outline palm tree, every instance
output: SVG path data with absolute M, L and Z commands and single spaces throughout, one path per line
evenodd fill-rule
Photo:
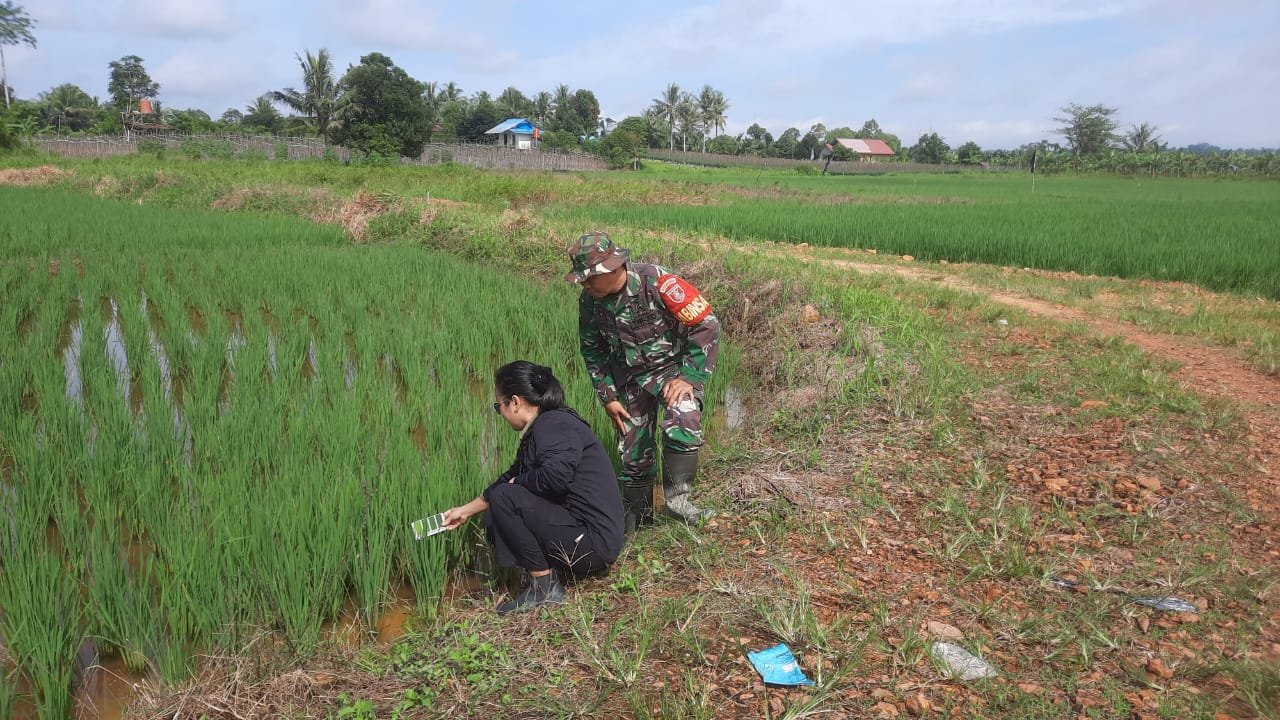
M 652 108 L 658 116 L 663 118 L 667 121 L 669 128 L 669 149 L 674 151 L 674 132 L 677 119 L 677 109 L 682 99 L 682 93 L 677 83 L 670 83 L 660 97 L 653 100 Z
M 1144 122 L 1140 125 L 1132 126 L 1129 132 L 1124 135 L 1122 141 L 1126 148 L 1137 152 L 1159 150 L 1161 146 L 1161 139 L 1157 132 L 1157 127 Z
M 722 132 L 726 124 L 725 114 L 729 106 L 725 97 L 721 92 L 712 88 L 708 85 L 704 85 L 697 98 L 697 105 L 705 133 L 715 130 L 717 135 Z M 704 133 L 703 144 L 703 152 L 706 148 L 706 137 Z
M 292 88 L 268 93 L 270 99 L 281 103 L 296 112 L 300 113 L 313 123 L 319 135 L 327 141 L 331 122 L 333 121 L 338 100 L 338 89 L 333 74 L 332 64 L 328 51 L 322 48 L 314 57 L 308 49 L 305 58 L 297 56 L 303 75 L 303 88 L 301 92 Z
M 280 114 L 273 105 L 274 93 L 269 92 L 257 98 L 255 102 L 246 106 L 242 121 L 243 126 L 260 128 L 268 132 L 275 133 L 281 128 L 282 120 Z
M 678 102 L 675 109 L 675 117 L 680 126 L 680 130 L 682 138 L 682 151 L 687 151 L 687 142 L 690 131 L 699 131 L 701 116 L 696 99 L 690 93 L 683 93 Z
M 552 95 L 548 92 L 542 90 L 534 98 L 532 102 L 533 106 L 533 113 L 536 119 L 539 124 L 544 123 L 554 107 Z
M 94 116 L 98 109 L 98 102 L 75 84 L 64 84 L 53 88 L 40 96 L 40 103 L 46 122 L 61 131 L 74 131 L 87 129 L 94 121 Z
M 442 103 L 447 102 L 460 100 L 463 96 L 463 91 L 454 81 L 449 81 L 440 91 L 440 99 Z
M 510 86 L 499 95 L 495 102 L 501 112 L 505 113 L 507 118 L 521 117 L 529 113 L 531 104 L 527 97 L 517 88 Z

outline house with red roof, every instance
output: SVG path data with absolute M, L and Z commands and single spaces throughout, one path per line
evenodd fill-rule
M 854 154 L 861 161 L 873 161 L 883 158 L 896 156 L 894 150 L 882 140 L 873 139 L 837 138 L 834 143 L 845 148 Z M 834 149 L 829 143 L 828 148 Z

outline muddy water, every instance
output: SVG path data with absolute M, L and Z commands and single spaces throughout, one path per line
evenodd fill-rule
M 118 387 L 126 406 L 133 415 L 139 415 L 143 408 L 143 402 L 140 376 L 131 374 L 124 338 L 119 306 L 114 297 L 102 296 L 99 301 L 104 323 L 104 336 L 107 357 L 115 373 Z
M 127 669 L 121 658 L 100 658 L 93 643 L 87 641 L 75 658 L 76 668 L 73 679 L 74 691 L 72 717 L 78 720 L 120 720 L 125 717 L 126 709 L 137 695 L 140 684 L 146 681 L 145 675 Z M 13 720 L 39 720 L 32 698 L 33 689 L 25 679 L 19 677 L 16 684 L 18 697 L 13 709 Z
M 66 396 L 78 404 L 83 398 L 83 385 L 80 370 L 80 357 L 83 340 L 83 326 L 80 320 L 80 300 L 75 300 L 69 304 L 66 321 L 60 332 L 55 354 L 63 360 L 66 389 Z
M 168 355 L 160 338 L 164 328 L 164 323 L 153 303 L 149 303 L 147 296 L 144 291 L 141 296 L 141 308 L 143 317 L 147 318 L 148 326 L 148 342 L 152 356 L 156 361 L 160 373 L 163 396 L 170 407 L 174 429 L 174 437 L 183 441 L 184 449 L 184 461 L 188 467 L 193 463 L 193 436 L 190 428 L 185 421 L 182 412 L 180 399 L 175 391 L 175 381 Z
M 338 618 L 334 621 L 326 624 L 322 632 L 322 637 L 342 641 L 352 645 L 358 645 L 367 638 L 376 640 L 380 643 L 392 643 L 404 635 L 406 622 L 412 617 L 416 602 L 412 588 L 400 581 L 391 587 L 391 601 L 383 610 L 373 628 L 367 628 L 361 620 L 357 601 L 353 596 L 345 602 Z

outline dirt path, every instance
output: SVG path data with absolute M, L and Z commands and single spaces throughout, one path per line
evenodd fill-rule
M 1097 317 L 1081 310 L 972 284 L 942 271 L 904 265 L 869 263 L 837 259 L 809 258 L 813 262 L 829 267 L 851 270 L 863 274 L 891 274 L 917 281 L 981 295 L 996 303 L 1020 309 L 1030 314 L 1062 322 L 1082 324 L 1104 337 L 1118 337 L 1150 354 L 1178 364 L 1180 368 L 1170 377 L 1202 396 L 1227 400 L 1238 408 L 1248 429 L 1247 440 L 1255 467 L 1241 468 L 1236 489 L 1255 510 L 1276 514 L 1280 497 L 1280 377 L 1265 374 L 1249 367 L 1232 351 L 1187 337 L 1150 332 L 1130 324 Z M 797 258 L 798 254 L 790 253 L 786 257 Z M 784 253 L 763 252 L 780 256 Z

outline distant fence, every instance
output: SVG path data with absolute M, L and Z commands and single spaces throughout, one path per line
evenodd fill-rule
M 649 159 L 700 166 L 723 167 L 783 168 L 811 167 L 821 171 L 826 161 L 763 157 L 744 155 L 728 155 L 690 151 L 676 151 L 657 149 L 648 149 L 645 154 Z M 951 165 L 904 162 L 890 160 L 852 161 L 833 160 L 827 168 L 828 174 L 934 173 L 942 173 L 980 170 L 985 168 L 978 165 Z
M 315 138 L 273 137 L 228 135 L 207 135 L 147 134 L 126 138 L 118 136 L 83 137 L 40 137 L 34 141 L 41 150 L 69 157 L 94 158 L 132 154 L 160 147 L 196 157 L 259 157 L 296 160 L 328 157 L 346 163 L 352 158 L 346 148 L 326 144 Z M 452 162 L 486 169 L 572 171 L 609 169 L 607 163 L 599 157 L 582 153 L 537 149 L 528 150 L 472 143 L 429 143 L 418 158 L 402 158 L 402 163 L 428 165 Z

